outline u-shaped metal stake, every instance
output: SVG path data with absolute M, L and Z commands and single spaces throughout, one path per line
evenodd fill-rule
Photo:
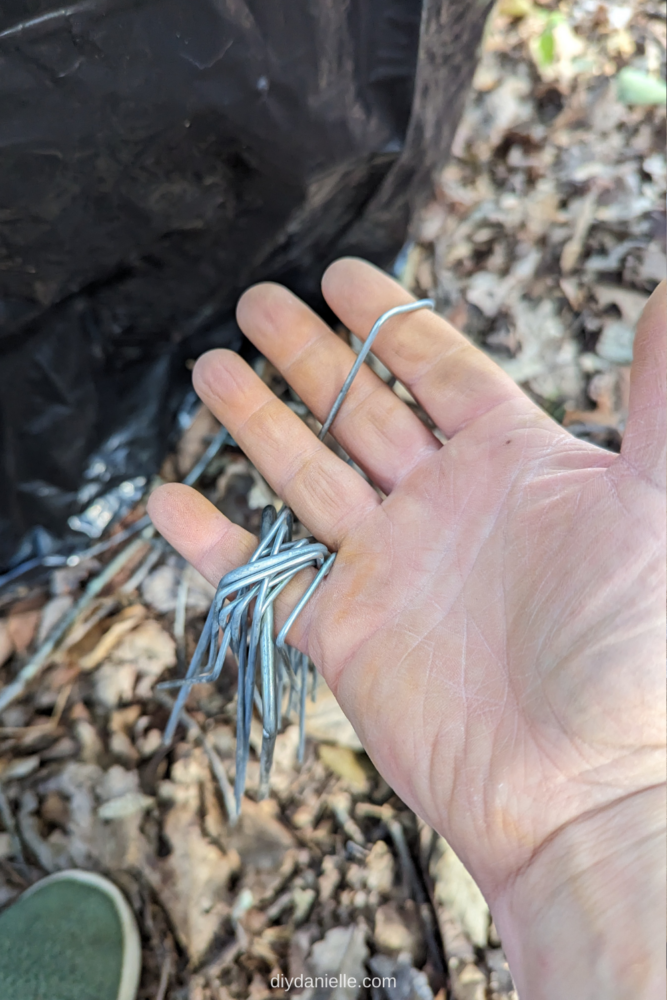
M 267 796 L 277 733 L 281 724 L 284 676 L 290 680 L 289 715 L 298 689 L 299 699 L 299 728 L 298 761 L 303 762 L 305 750 L 305 717 L 308 686 L 309 658 L 287 646 L 287 636 L 295 621 L 333 566 L 336 556 L 313 538 L 292 542 L 292 512 L 285 506 L 279 513 L 270 505 L 263 510 L 260 541 L 249 562 L 225 575 L 219 584 L 204 627 L 185 678 L 161 686 L 181 686 L 165 731 L 165 743 L 171 743 L 181 713 L 192 685 L 204 680 L 215 680 L 220 673 L 228 648 L 237 657 L 238 669 L 235 798 L 238 813 L 245 788 L 250 745 L 250 728 L 255 697 L 260 705 L 263 722 L 260 762 L 259 799 Z M 428 298 L 387 310 L 374 324 L 353 365 L 318 435 L 322 441 L 330 429 L 381 328 L 393 317 L 425 308 L 434 309 L 434 303 Z M 316 569 L 316 575 L 292 611 L 275 639 L 273 601 L 297 573 L 310 566 Z M 258 656 L 261 676 L 261 701 L 254 685 Z M 315 698 L 317 671 L 313 667 L 311 696 Z M 207 665 L 202 666 L 208 646 Z M 221 641 L 218 628 L 224 630 Z

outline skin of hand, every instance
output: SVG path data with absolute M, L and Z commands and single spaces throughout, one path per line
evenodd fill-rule
M 307 528 L 338 554 L 332 571 L 291 629 L 290 642 L 313 657 L 377 767 L 403 800 L 448 840 L 475 877 L 491 906 L 522 998 L 664 997 L 664 830 L 665 730 L 664 691 L 666 289 L 663 284 L 650 299 L 636 333 L 628 423 L 620 456 L 577 440 L 540 410 L 496 365 L 439 316 L 424 311 L 392 319 L 379 335 L 374 352 L 421 404 L 441 433 L 437 436 L 366 366 L 358 375 L 331 432 L 384 495 L 322 444 L 237 355 L 218 349 L 201 357 L 193 371 L 196 391 Z M 238 304 L 238 324 L 321 421 L 325 418 L 354 359 L 351 349 L 299 300 L 281 286 L 265 284 L 248 289 Z M 159 531 L 213 583 L 250 556 L 257 541 L 189 487 L 162 485 L 151 497 L 148 509 Z M 326 270 L 321 288 L 333 312 L 362 340 L 383 311 L 412 300 L 405 290 L 366 262 L 344 258 Z M 286 590 L 276 613 L 278 628 L 308 581 L 303 578 Z

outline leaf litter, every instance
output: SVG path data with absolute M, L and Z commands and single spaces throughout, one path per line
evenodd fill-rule
M 517 1000 L 507 964 L 484 898 L 447 843 L 415 817 L 376 773 L 330 691 L 320 681 L 318 701 L 308 704 L 305 764 L 297 766 L 298 727 L 287 722 L 277 744 L 271 799 L 257 803 L 259 727 L 253 729 L 248 793 L 240 820 L 230 820 L 234 771 L 235 681 L 230 673 L 191 692 L 175 744 L 165 749 L 160 742 L 171 701 L 155 687 L 160 678 L 175 676 L 194 647 L 213 589 L 172 551 L 147 538 L 84 607 L 48 656 L 42 677 L 0 714 L 0 907 L 45 874 L 72 866 L 106 872 L 127 895 L 140 923 L 145 950 L 139 1000 L 261 1000 L 282 995 L 276 977 L 345 976 L 343 988 L 295 987 L 289 995 L 347 1000 Z M 558 5 L 530 0 L 500 0 L 487 28 L 484 50 L 449 163 L 441 174 L 434 199 L 413 222 L 414 241 L 400 279 L 415 292 L 434 296 L 438 309 L 511 374 L 549 413 L 580 437 L 618 450 L 625 424 L 634 326 L 648 295 L 665 274 L 664 13 L 658 4 L 583 0 Z M 83 587 L 109 564 L 104 558 L 53 571 L 47 585 L 21 586 L 1 605 L 0 662 L 3 683 L 9 683 L 81 598 Z M 263 505 L 275 499 L 266 483 L 233 443 L 212 460 L 199 487 L 233 520 L 256 533 Z M 179 480 L 197 462 L 219 427 L 202 407 L 160 473 L 163 482 Z M 319 427 L 268 362 L 258 359 L 257 371 L 315 431 Z M 367 974 L 395 981 L 369 990 L 350 985 Z M 416 402 L 397 384 L 396 391 L 413 407 Z

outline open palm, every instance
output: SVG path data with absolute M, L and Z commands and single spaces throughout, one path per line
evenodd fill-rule
M 195 367 L 194 380 L 199 395 L 311 532 L 339 553 L 332 572 L 292 628 L 289 640 L 313 657 L 383 776 L 422 817 L 446 835 L 492 900 L 560 830 L 652 788 L 664 777 L 664 721 L 655 706 L 661 698 L 661 645 L 664 506 L 664 334 L 658 298 L 648 308 L 637 340 L 630 419 L 621 457 L 576 440 L 538 409 L 504 373 L 441 318 L 425 312 L 394 318 L 381 333 L 373 350 L 422 405 L 447 440 L 443 445 L 370 369 L 362 368 L 334 425 L 334 436 L 387 497 L 383 500 L 360 475 L 326 448 L 237 355 L 211 351 Z M 319 419 L 324 419 L 353 361 L 353 352 L 306 306 L 279 285 L 261 285 L 247 291 L 239 303 L 238 321 L 249 338 L 272 361 Z M 187 487 L 168 485 L 153 493 L 149 508 L 157 528 L 212 582 L 247 559 L 257 541 Z M 323 291 L 335 314 L 362 339 L 381 312 L 411 297 L 384 274 L 359 260 L 334 263 L 323 278 Z M 283 621 L 304 583 L 293 582 L 276 614 Z

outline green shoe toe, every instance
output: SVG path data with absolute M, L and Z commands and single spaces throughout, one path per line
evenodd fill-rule
M 135 1000 L 141 965 L 141 950 L 139 934 L 133 914 L 122 893 L 108 880 L 94 873 L 72 870 L 50 876 L 37 883 L 0 915 L 0 999 L 5 1000 Z

